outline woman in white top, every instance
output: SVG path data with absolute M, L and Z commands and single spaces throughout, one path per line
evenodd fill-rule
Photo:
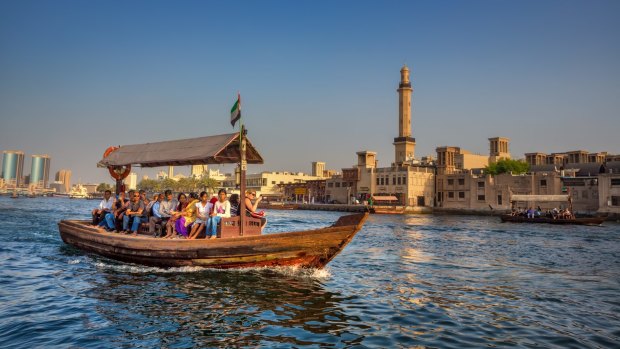
M 231 217 L 230 211 L 231 205 L 227 198 L 227 194 L 226 190 L 222 189 L 218 191 L 218 201 L 214 203 L 214 208 L 210 216 L 209 221 L 207 225 L 206 237 L 212 239 L 216 238 L 217 232 L 217 226 L 220 222 L 222 217 Z
M 196 219 L 193 224 L 189 235 L 188 239 L 195 239 L 202 231 L 208 219 L 209 210 L 208 199 L 208 194 L 204 191 L 200 193 L 199 199 L 200 197 L 200 202 L 196 203 Z

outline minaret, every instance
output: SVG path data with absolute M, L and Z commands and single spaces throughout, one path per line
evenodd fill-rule
M 399 136 L 394 138 L 395 154 L 395 165 L 402 166 L 404 163 L 413 159 L 415 151 L 415 138 L 411 137 L 411 101 L 413 89 L 412 90 L 409 74 L 409 70 L 405 64 L 400 71 L 401 75 L 401 79 L 398 90 L 399 98 Z

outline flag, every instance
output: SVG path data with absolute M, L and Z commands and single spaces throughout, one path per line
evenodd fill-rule
M 231 116 L 230 121 L 234 129 L 235 124 L 241 117 L 241 107 L 240 94 L 238 94 L 238 98 L 237 100 L 231 109 Z

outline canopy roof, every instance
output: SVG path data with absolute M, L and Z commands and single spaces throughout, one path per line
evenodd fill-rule
M 512 195 L 510 200 L 513 202 L 519 201 L 526 202 L 565 202 L 569 201 L 569 195 Z
M 373 195 L 372 198 L 373 200 L 378 201 L 398 201 L 398 198 L 395 196 L 377 196 Z
M 139 165 L 143 167 L 175 166 L 209 164 L 219 164 L 236 163 L 240 161 L 239 140 L 239 133 L 219 135 L 187 139 L 121 146 L 99 162 L 98 166 L 106 167 L 111 166 Z M 246 159 L 248 164 L 262 164 L 264 160 L 248 139 L 246 137 Z

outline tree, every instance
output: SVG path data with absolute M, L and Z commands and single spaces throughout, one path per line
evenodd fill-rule
M 157 191 L 162 192 L 168 189 L 173 190 L 171 191 L 176 192 L 180 191 L 179 188 L 178 182 L 172 179 L 168 178 L 161 179 L 158 183 Z
M 159 185 L 159 181 L 151 179 L 144 179 L 137 185 L 137 189 L 142 190 L 146 190 L 144 191 L 151 192 L 156 191 L 157 186 Z
M 97 186 L 96 191 L 99 192 L 105 192 L 107 190 L 112 190 L 112 186 L 110 184 L 106 183 L 101 183 Z
M 198 180 L 197 187 L 200 191 L 205 191 L 210 192 L 208 191 L 214 192 L 215 188 L 219 187 L 220 186 L 218 181 L 214 179 L 210 178 L 206 176 L 203 176 Z
M 485 167 L 485 173 L 488 173 L 492 175 L 496 175 L 504 173 L 523 174 L 529 172 L 530 168 L 529 164 L 521 160 L 505 159 L 500 159 L 498 162 L 492 163 Z

